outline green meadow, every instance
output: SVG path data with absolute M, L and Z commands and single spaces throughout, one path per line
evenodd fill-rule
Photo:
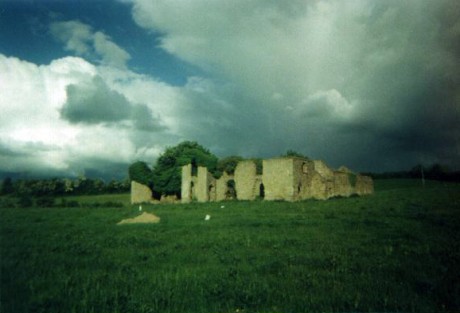
M 125 205 L 114 207 L 84 205 L 64 208 L 0 208 L 0 261 L 1 265 L 0 312 L 95 312 L 331 312 L 460 312 L 460 185 L 429 182 L 423 187 L 419 181 L 403 180 L 376 180 L 376 193 L 370 196 L 333 199 L 326 201 L 279 202 L 245 201 L 180 205 L 144 205 L 142 210 L 160 216 L 160 224 L 116 225 L 120 220 L 140 215 L 139 208 L 128 204 L 129 195 L 74 197 L 63 202 L 105 203 L 116 202 Z M 58 205 L 63 199 L 56 199 Z

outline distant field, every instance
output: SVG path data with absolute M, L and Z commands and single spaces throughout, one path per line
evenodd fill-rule
M 420 181 L 376 181 L 377 192 L 371 196 L 322 201 L 284 202 L 232 202 L 180 205 L 144 206 L 144 210 L 162 217 L 160 224 L 116 226 L 117 221 L 140 214 L 137 207 L 126 204 L 123 208 L 60 208 L 0 209 L 0 247 L 1 263 L 0 312 L 332 312 L 460 312 L 460 185 L 429 182 L 423 188 Z M 113 201 L 127 203 L 129 195 L 117 195 L 117 199 L 82 197 L 75 200 L 89 203 Z M 203 220 L 206 214 L 212 215 L 209 221 Z

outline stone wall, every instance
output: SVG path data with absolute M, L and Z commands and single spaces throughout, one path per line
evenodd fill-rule
M 323 161 L 319 160 L 316 160 L 312 161 L 314 165 L 314 170 L 320 174 L 323 177 L 327 179 L 333 179 L 334 174 L 333 172 Z
M 349 176 L 354 174 L 345 172 L 341 172 L 337 171 L 338 172 L 334 172 L 334 178 L 333 183 L 334 185 L 333 190 L 333 194 L 330 196 L 341 196 L 346 197 L 350 196 L 353 192 L 353 188 L 350 181 Z
M 222 176 L 218 179 L 215 181 L 216 189 L 216 195 L 215 199 L 216 201 L 220 201 L 227 200 L 227 190 L 228 192 L 227 184 L 230 180 L 234 179 L 232 175 L 228 175 L 225 171 Z
M 135 181 L 131 181 L 131 204 L 135 204 L 142 203 L 150 202 L 152 199 L 152 193 L 151 189 L 147 186 L 139 183 Z
M 209 179 L 208 171 L 206 167 L 199 166 L 197 171 L 197 175 L 196 182 L 194 186 L 194 192 L 195 190 L 194 197 L 199 202 L 205 202 L 209 201 L 209 196 L 208 192 L 209 184 L 210 183 L 208 177 Z
M 254 200 L 258 194 L 258 190 L 256 193 L 256 164 L 250 160 L 242 161 L 237 164 L 234 175 L 235 184 L 236 192 L 238 200 Z
M 368 176 L 358 175 L 356 177 L 355 193 L 359 195 L 363 195 L 372 194 L 374 191 L 374 186 L 372 178 Z
M 308 198 L 308 194 L 309 190 L 308 188 L 310 179 L 313 172 L 313 162 L 300 158 L 292 158 L 293 162 L 293 181 L 294 193 L 293 200 L 300 200 Z
M 264 186 L 265 196 L 265 200 L 281 200 L 294 201 L 295 199 L 294 191 L 293 160 L 292 158 L 278 158 L 276 159 L 263 160 L 263 167 L 262 182 Z
M 198 167 L 197 176 L 192 176 L 192 166 L 188 165 L 182 167 L 182 202 L 187 203 L 193 200 L 200 202 L 217 201 L 232 199 L 228 185 L 229 181 L 234 180 L 237 200 L 255 200 L 260 194 L 267 200 L 279 200 L 294 201 L 312 198 L 319 199 L 326 199 L 336 196 L 349 196 L 355 193 L 362 195 L 373 193 L 373 180 L 369 177 L 353 174 L 349 169 L 342 167 L 337 171 L 333 171 L 322 161 L 317 160 L 313 161 L 301 158 L 292 157 L 263 160 L 263 175 L 257 175 L 255 162 L 249 160 L 239 162 L 235 170 L 235 175 L 231 176 L 224 172 L 218 180 L 214 178 L 205 167 Z
M 192 178 L 192 166 L 193 165 L 190 164 L 182 166 L 182 170 L 181 189 L 181 202 L 184 203 L 189 203 L 192 199 L 192 183 L 193 185 Z
M 316 199 L 323 200 L 327 199 L 329 197 L 327 185 L 327 180 L 321 175 L 317 172 L 315 171 L 312 175 L 309 184 L 308 189 L 309 187 L 309 194 L 308 198 L 312 198 Z

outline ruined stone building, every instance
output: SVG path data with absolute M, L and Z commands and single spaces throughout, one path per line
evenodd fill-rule
M 322 161 L 315 161 L 294 157 L 263 160 L 263 170 L 261 174 L 257 174 L 256 163 L 251 160 L 242 161 L 237 164 L 234 174 L 230 175 L 224 172 L 222 176 L 217 179 L 212 176 L 205 167 L 199 167 L 194 171 L 191 164 L 182 166 L 181 203 L 187 203 L 193 201 L 203 202 L 212 201 L 220 201 L 229 199 L 252 200 L 259 198 L 266 200 L 278 200 L 295 201 L 312 198 L 317 199 L 326 199 L 338 196 L 347 197 L 354 194 L 364 195 L 373 193 L 373 180 L 369 177 L 355 174 L 343 166 L 337 170 L 332 170 Z
M 374 190 L 373 182 L 370 177 L 352 173 L 351 171 L 344 167 L 334 170 L 330 169 L 323 161 L 318 160 L 314 161 L 296 157 L 287 157 L 262 160 L 262 173 L 257 173 L 256 163 L 251 160 L 239 161 L 232 176 L 225 172 L 217 179 L 204 167 L 192 168 L 192 163 L 182 167 L 181 195 L 181 203 L 188 203 L 192 201 L 204 202 L 234 199 L 243 200 L 254 200 L 258 198 L 266 200 L 277 200 L 296 201 L 306 199 L 326 199 L 338 196 L 347 197 L 354 194 L 361 195 L 371 194 Z M 131 185 L 131 203 L 169 203 L 177 201 L 174 196 L 162 196 L 161 200 L 153 200 L 151 191 L 148 187 L 133 181 Z

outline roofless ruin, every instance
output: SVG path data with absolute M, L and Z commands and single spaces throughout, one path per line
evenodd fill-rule
M 271 201 L 275 200 L 296 201 L 307 199 L 328 199 L 334 197 L 348 197 L 352 195 L 363 195 L 372 194 L 374 190 L 372 178 L 354 173 L 345 167 L 341 167 L 337 170 L 330 169 L 322 160 L 310 160 L 298 157 L 285 157 L 262 160 L 262 172 L 258 173 L 256 163 L 252 160 L 245 160 L 238 163 L 232 176 L 225 172 L 217 179 L 203 166 L 193 167 L 191 163 L 182 167 L 181 198 L 181 203 L 188 203 L 192 201 L 203 202 L 228 200 L 232 199 L 241 200 L 250 200 L 261 199 Z M 132 181 L 131 198 L 132 203 L 152 202 L 152 194 L 149 188 Z M 171 202 L 170 198 L 162 197 L 164 202 Z

